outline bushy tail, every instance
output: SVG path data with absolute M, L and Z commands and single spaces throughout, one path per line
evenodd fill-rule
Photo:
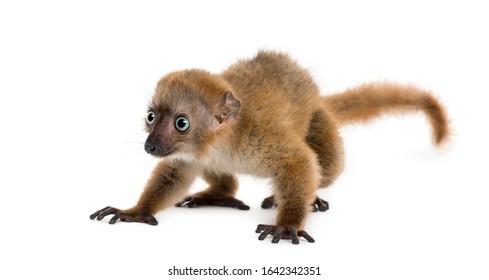
M 431 95 L 428 91 L 421 90 L 413 86 L 403 86 L 385 83 L 373 83 L 360 86 L 335 95 L 325 96 L 324 101 L 325 105 L 336 119 L 340 126 L 350 123 L 361 122 L 366 122 L 385 113 L 392 113 L 412 111 L 422 111 L 426 116 L 431 124 L 433 132 L 433 139 L 436 145 L 440 145 L 448 139 L 449 133 L 449 129 L 447 117 L 444 109 L 437 99 Z

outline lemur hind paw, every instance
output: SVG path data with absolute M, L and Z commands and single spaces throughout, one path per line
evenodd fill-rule
M 329 205 L 328 202 L 322 199 L 317 196 L 313 203 L 311 205 L 311 211 L 314 212 L 319 212 L 317 211 L 323 212 L 327 211 L 329 209 Z M 275 202 L 275 198 L 273 194 L 262 201 L 261 207 L 264 209 L 268 209 L 273 207 L 277 207 L 279 205 Z
M 265 198 L 261 204 L 261 206 L 263 209 L 267 209 L 271 208 L 275 206 L 276 207 L 278 206 L 276 202 L 275 203 L 274 195 L 268 196 L 270 197 Z
M 318 197 L 316 197 L 316 198 L 312 205 L 313 212 L 318 212 L 316 211 L 324 212 L 328 210 L 329 209 L 329 205 L 328 202 Z
M 242 202 L 242 201 L 230 196 L 222 197 L 213 196 L 209 195 L 195 195 L 193 196 L 188 196 L 183 200 L 175 204 L 176 207 L 184 207 L 193 208 L 199 206 L 204 206 L 208 205 L 225 207 L 236 208 L 240 210 L 248 210 L 251 208 Z

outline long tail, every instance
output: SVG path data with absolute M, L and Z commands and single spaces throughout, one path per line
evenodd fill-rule
M 400 113 L 410 111 L 422 111 L 426 116 L 432 126 L 433 134 L 433 139 L 436 145 L 440 145 L 448 139 L 449 133 L 449 127 L 446 113 L 443 107 L 438 101 L 430 92 L 419 89 L 413 86 L 402 86 L 394 84 L 384 83 L 373 83 L 369 84 L 365 84 L 356 88 L 350 89 L 336 95 L 325 96 L 324 103 L 327 108 L 333 115 L 340 125 L 358 122 L 366 122 L 385 113 Z

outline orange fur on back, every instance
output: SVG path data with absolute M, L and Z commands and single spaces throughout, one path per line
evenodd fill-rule
M 449 133 L 449 129 L 447 117 L 444 109 L 440 103 L 427 91 L 421 90 L 413 86 L 402 86 L 394 84 L 384 83 L 369 83 L 355 88 L 349 89 L 341 93 L 324 97 L 324 104 L 332 114 L 339 126 L 351 123 L 360 122 L 366 122 L 385 113 L 400 113 L 410 111 L 422 111 L 428 119 L 432 127 L 434 144 L 441 145 L 448 139 Z

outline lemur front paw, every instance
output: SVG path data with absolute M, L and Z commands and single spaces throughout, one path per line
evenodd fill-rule
M 90 215 L 90 219 L 96 219 L 100 221 L 106 216 L 111 215 L 115 215 L 110 219 L 109 224 L 115 224 L 119 220 L 123 222 L 135 222 L 146 223 L 150 225 L 157 225 L 158 223 L 156 219 L 151 215 L 143 212 L 137 211 L 125 210 L 121 210 L 108 206 Z
M 204 206 L 208 205 L 225 207 L 236 208 L 242 210 L 248 210 L 251 208 L 247 205 L 246 205 L 241 201 L 235 198 L 230 196 L 222 197 L 214 196 L 206 194 L 207 195 L 201 194 L 201 195 L 197 194 L 195 195 L 186 197 L 185 199 L 174 205 L 177 207 L 184 207 L 193 208 L 199 206 Z
M 303 230 L 299 231 L 294 227 L 290 227 L 287 229 L 282 226 L 267 225 L 263 224 L 259 224 L 255 232 L 257 233 L 261 233 L 258 239 L 263 241 L 268 235 L 272 235 L 272 243 L 278 243 L 282 239 L 291 239 L 293 244 L 299 244 L 299 237 L 303 237 L 305 239 L 310 243 L 314 243 L 315 241 L 307 232 Z

